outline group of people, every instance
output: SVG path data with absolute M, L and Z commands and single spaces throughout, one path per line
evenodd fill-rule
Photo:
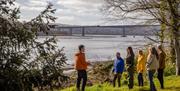
M 119 88 L 121 84 L 120 81 L 122 75 L 125 70 L 125 66 L 126 66 L 126 70 L 128 74 L 128 85 L 129 89 L 133 89 L 134 83 L 134 78 L 135 68 L 137 68 L 138 78 L 138 82 L 139 86 L 143 86 L 144 84 L 143 74 L 144 74 L 147 69 L 148 78 L 150 86 L 150 91 L 157 91 L 153 80 L 154 75 L 157 70 L 158 76 L 158 77 L 161 87 L 161 89 L 164 89 L 164 83 L 163 74 L 165 67 L 165 61 L 166 55 L 161 45 L 160 44 L 157 48 L 155 47 L 149 47 L 148 51 L 148 55 L 146 56 L 144 52 L 143 54 L 143 50 L 139 50 L 138 52 L 137 59 L 137 64 L 135 64 L 135 55 L 133 51 L 132 47 L 128 47 L 127 50 L 127 57 L 126 57 L 124 62 L 124 59 L 121 57 L 120 52 L 117 52 L 116 55 L 116 60 L 115 58 L 114 63 L 113 69 L 112 71 L 114 75 L 113 84 L 114 88 L 116 85 L 116 81 L 117 79 L 118 86 Z M 90 64 L 87 60 L 86 62 L 85 53 L 85 49 L 84 45 L 79 45 L 79 52 L 75 54 L 75 68 L 77 71 L 77 81 L 76 85 L 77 91 L 86 91 L 85 90 L 85 88 L 87 80 L 87 74 L 86 70 L 88 65 L 90 65 Z M 82 86 L 81 90 L 80 89 L 81 79 L 82 81 Z

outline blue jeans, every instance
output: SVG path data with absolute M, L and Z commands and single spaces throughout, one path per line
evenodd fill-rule
M 155 71 L 156 70 L 148 70 L 148 76 L 150 84 L 150 91 L 157 91 L 155 86 L 154 83 L 153 78 Z

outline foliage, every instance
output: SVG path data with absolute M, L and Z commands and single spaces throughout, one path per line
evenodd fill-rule
M 107 61 L 109 62 L 96 63 L 95 66 L 94 64 L 92 69 L 93 70 L 89 71 L 90 80 L 94 83 L 92 84 L 97 83 L 102 83 L 109 80 L 111 76 L 111 74 L 110 74 L 112 70 L 113 65 L 113 61 Z
M 56 45 L 56 39 L 53 37 L 48 38 L 42 41 L 39 41 L 38 38 L 37 33 L 41 31 L 45 32 L 46 34 L 49 29 L 48 25 L 50 21 L 54 22 L 56 18 L 51 15 L 55 13 L 55 9 L 52 8 L 52 4 L 49 3 L 45 10 L 40 13 L 37 17 L 29 21 L 23 22 L 20 21 L 20 9 L 16 7 L 15 6 L 15 0 L 1 0 L 0 3 L 0 87 L 2 91 L 32 91 L 34 86 L 35 87 L 41 88 L 45 86 L 49 86 L 50 88 L 56 83 L 61 84 L 67 77 L 62 73 L 62 69 L 61 69 L 66 62 L 66 58 L 64 53 L 63 52 L 63 48 L 59 50 Z
M 105 0 L 105 4 L 103 10 L 106 14 L 107 12 L 108 17 L 112 18 L 115 20 L 133 19 L 140 20 L 143 22 L 146 22 L 146 24 L 160 24 L 161 26 L 161 30 L 159 34 L 161 44 L 163 44 L 165 38 L 170 38 L 169 40 L 170 45 L 172 48 L 172 53 L 171 51 L 172 59 L 172 60 L 176 59 L 176 75 L 180 75 L 180 44 L 179 40 L 180 32 L 180 22 L 179 24 L 180 16 L 179 9 L 180 4 L 180 0 Z M 167 34 L 166 36 L 164 35 Z M 174 57 L 175 55 L 175 59 Z
M 166 66 L 164 72 L 165 77 L 166 76 L 170 76 L 174 74 L 176 74 L 176 70 L 175 65 L 176 64 L 172 59 L 170 54 L 166 51 L 167 55 L 166 53 L 166 61 L 165 59 Z

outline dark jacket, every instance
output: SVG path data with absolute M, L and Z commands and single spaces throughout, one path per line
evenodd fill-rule
M 164 69 L 165 67 L 165 62 L 166 54 L 164 52 L 160 52 L 162 53 L 159 53 L 159 69 Z
M 128 67 L 129 68 L 133 67 L 134 65 L 134 55 L 128 55 L 126 59 L 126 64 Z

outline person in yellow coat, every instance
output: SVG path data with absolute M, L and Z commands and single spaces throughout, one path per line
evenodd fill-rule
M 143 77 L 143 73 L 145 70 L 145 55 L 144 55 L 142 50 L 139 50 L 138 55 L 137 65 L 138 79 L 139 86 L 143 86 L 144 84 L 143 85 L 144 82 Z

